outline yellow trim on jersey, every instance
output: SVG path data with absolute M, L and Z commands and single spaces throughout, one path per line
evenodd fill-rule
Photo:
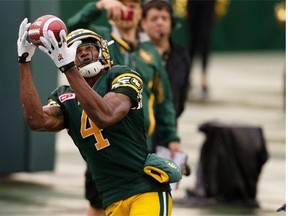
M 122 39 L 116 36 L 112 33 L 111 32 L 111 37 L 125 49 L 129 51 L 132 49 L 130 47 L 129 44 Z
M 134 89 L 137 93 L 138 95 L 140 91 L 139 92 L 139 88 L 138 90 L 134 85 L 130 84 L 123 84 L 121 85 L 120 85 L 117 87 L 121 86 L 122 87 L 126 87 L 124 86 L 129 87 L 130 87 Z
M 119 79 L 123 77 L 129 76 L 139 79 L 139 81 L 141 81 L 142 86 L 143 84 L 143 82 L 140 77 L 132 73 L 129 72 L 125 73 L 124 73 L 116 77 L 112 82 L 113 85 L 115 82 L 118 82 L 114 80 Z
M 55 101 L 51 99 L 49 99 L 48 102 L 47 106 L 56 106 L 60 107 L 60 105 Z
M 148 100 L 148 110 L 149 122 L 149 126 L 147 134 L 150 136 L 152 135 L 155 129 L 156 122 L 155 117 L 153 106 L 155 99 L 155 95 L 153 94 L 152 93 Z
M 143 83 L 139 76 L 136 75 L 132 73 L 126 73 L 122 74 L 118 76 L 112 81 L 112 85 L 113 85 L 118 82 L 118 80 L 124 77 L 132 77 L 139 81 L 141 86 L 140 90 L 138 87 L 134 87 L 136 86 L 132 84 L 121 84 L 118 86 L 127 86 L 133 88 L 137 93 L 138 95 L 140 92 L 140 91 L 143 87 Z
M 141 58 L 145 63 L 149 63 L 150 64 L 154 62 L 154 56 L 152 54 L 141 48 L 139 51 L 139 55 Z

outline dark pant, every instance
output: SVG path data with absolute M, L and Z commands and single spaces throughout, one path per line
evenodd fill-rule
M 195 56 L 198 52 L 202 60 L 202 64 L 203 72 L 205 72 L 207 66 L 210 49 L 210 41 L 211 35 L 214 19 L 214 14 L 215 0 L 209 0 L 205 1 L 201 0 L 189 0 L 187 7 L 189 28 L 189 48 L 192 61 Z
M 103 209 L 103 206 L 102 201 L 100 197 L 99 193 L 96 187 L 95 183 L 92 178 L 91 172 L 89 171 L 88 166 L 85 172 L 85 196 L 88 201 L 89 201 L 91 206 L 97 209 Z

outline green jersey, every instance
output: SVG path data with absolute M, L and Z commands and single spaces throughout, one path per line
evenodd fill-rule
M 115 66 L 102 75 L 93 87 L 93 88 L 99 95 L 103 96 L 109 92 L 121 93 L 127 95 L 134 104 L 128 114 L 121 120 L 115 124 L 106 128 L 98 128 L 89 118 L 79 103 L 73 89 L 69 86 L 60 86 L 53 92 L 49 98 L 50 103 L 57 103 L 63 112 L 65 124 L 68 133 L 71 137 L 78 148 L 82 156 L 87 163 L 103 201 L 104 208 L 115 202 L 140 193 L 154 191 L 165 191 L 169 190 L 169 184 L 160 185 L 156 180 L 143 173 L 143 167 L 148 153 L 145 132 L 141 93 L 143 86 L 142 81 L 138 74 L 126 66 Z
M 156 126 L 158 131 L 159 131 L 157 140 L 161 141 L 160 145 L 166 145 L 172 141 L 178 141 L 180 140 L 177 134 L 175 109 L 174 109 L 171 89 L 168 77 L 160 56 L 152 43 L 148 42 L 139 42 L 136 48 L 128 42 L 121 38 L 115 29 L 111 29 L 107 27 L 94 25 L 93 22 L 101 16 L 102 11 L 96 9 L 94 1 L 86 5 L 74 16 L 68 20 L 67 24 L 71 31 L 80 28 L 86 28 L 96 32 L 102 36 L 108 41 L 114 40 L 114 44 L 109 47 L 110 54 L 113 60 L 114 64 L 127 65 L 138 72 L 140 74 L 143 81 L 143 107 L 147 137 L 148 149 L 152 152 L 152 136 Z M 153 113 L 157 110 L 157 116 Z

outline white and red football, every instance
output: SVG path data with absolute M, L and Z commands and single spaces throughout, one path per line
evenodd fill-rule
M 31 25 L 28 30 L 28 41 L 33 43 L 36 46 L 42 45 L 40 38 L 42 36 L 47 36 L 47 34 L 48 30 L 54 31 L 53 32 L 57 41 L 60 41 L 59 34 L 59 32 L 63 29 L 67 32 L 67 28 L 64 22 L 59 18 L 53 15 L 45 15 L 36 19 Z

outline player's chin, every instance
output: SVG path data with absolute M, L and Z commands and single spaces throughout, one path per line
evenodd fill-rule
M 135 28 L 136 28 L 136 26 L 133 21 L 125 21 L 121 20 L 117 22 L 116 25 L 120 28 L 124 30 L 129 30 Z
M 166 35 L 167 34 L 161 33 L 154 31 L 153 33 L 152 31 L 152 35 L 151 38 L 155 40 L 159 40 L 163 39 Z

